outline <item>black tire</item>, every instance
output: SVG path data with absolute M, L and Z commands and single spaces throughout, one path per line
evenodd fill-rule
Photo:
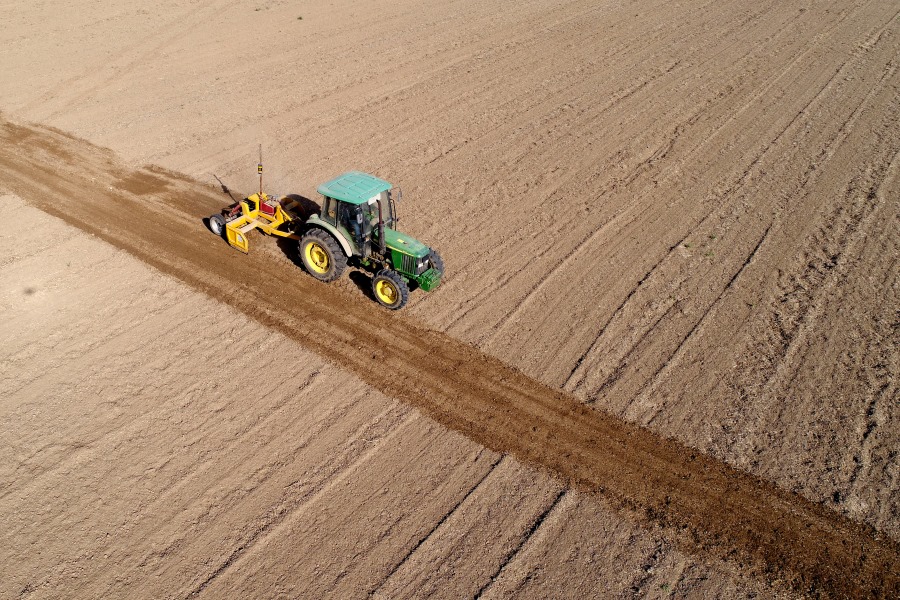
M 315 228 L 306 233 L 301 239 L 298 248 L 300 259 L 308 273 L 320 281 L 329 282 L 338 279 L 343 273 L 347 265 L 347 257 L 333 236 L 323 229 Z
M 377 302 L 388 309 L 397 310 L 405 306 L 409 297 L 409 289 L 407 284 L 398 273 L 389 269 L 382 269 L 374 277 L 372 283 L 372 292 Z
M 225 237 L 226 222 L 224 217 L 220 214 L 215 214 L 210 217 L 208 221 L 209 225 L 209 229 L 215 234 L 220 237 Z
M 442 276 L 444 272 L 444 263 L 439 253 L 435 250 L 431 248 L 429 255 L 429 260 L 431 264 L 432 268 L 436 269 Z

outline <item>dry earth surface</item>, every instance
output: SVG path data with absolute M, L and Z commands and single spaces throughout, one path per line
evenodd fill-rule
M 110 246 L 8 196 L 1 197 L 3 208 L 19 214 L 0 240 L 17 248 L 1 262 L 4 363 L 0 366 L 3 464 L 0 509 L 5 525 L 0 535 L 1 597 L 364 597 L 510 597 L 570 597 L 656 595 L 748 596 L 774 590 L 769 584 L 745 578 L 733 565 L 689 556 L 675 548 L 657 528 L 644 529 L 589 495 L 564 489 L 556 480 L 452 432 L 320 358 L 284 336 L 150 268 Z
M 47 123 L 113 149 L 129 163 L 52 132 L 6 126 L 0 186 L 178 277 L 194 291 L 30 208 L 4 229 L 3 294 L 3 517 L 7 595 L 259 594 L 514 596 L 777 594 L 784 578 L 802 593 L 888 594 L 898 577 L 897 561 L 883 563 L 880 593 L 871 571 L 817 573 L 813 565 L 840 566 L 836 557 L 753 555 L 764 543 L 703 538 L 702 518 L 683 507 L 653 512 L 661 480 L 640 491 L 573 492 L 564 482 L 580 480 L 557 440 L 543 440 L 537 456 L 491 436 L 504 428 L 448 418 L 427 388 L 398 391 L 366 374 L 383 356 L 378 345 L 357 347 L 353 328 L 314 339 L 340 308 L 303 323 L 286 320 L 322 300 L 352 307 L 351 320 L 388 323 L 387 331 L 435 331 L 469 343 L 568 397 L 640 426 L 639 435 L 680 457 L 693 447 L 716 474 L 737 466 L 741 484 L 771 491 L 752 506 L 820 516 L 833 541 L 860 539 L 895 559 L 900 536 L 898 210 L 900 155 L 900 12 L 891 2 L 453 2 L 432 6 L 366 0 L 329 2 L 30 3 L 2 5 L 0 109 L 15 119 Z M 213 171 L 235 188 L 251 189 L 255 147 L 262 140 L 272 190 L 313 196 L 315 183 L 351 167 L 368 170 L 404 186 L 403 228 L 441 249 L 451 273 L 437 293 L 418 296 L 400 318 L 369 306 L 355 279 L 328 290 L 309 284 L 273 242 L 256 238 L 251 257 L 237 256 L 205 232 L 197 216 L 214 210 L 212 193 L 165 171 L 129 168 L 151 162 L 209 182 Z M 451 433 L 408 405 L 473 438 Z

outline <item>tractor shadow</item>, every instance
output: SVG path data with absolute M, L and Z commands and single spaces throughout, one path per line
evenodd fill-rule
M 210 233 L 215 234 L 210 227 L 210 218 L 208 217 L 203 217 L 201 220 L 203 227 Z M 224 239 L 224 235 L 223 235 L 218 236 Z
M 369 300 L 374 301 L 376 300 L 372 289 L 372 282 L 373 278 L 366 272 L 358 270 L 351 270 L 348 275 L 349 280 L 356 285 L 356 286 Z
M 289 260 L 298 268 L 305 272 L 305 268 L 303 265 L 299 255 L 299 246 L 297 241 L 291 239 L 279 237 L 275 239 L 276 245 Z
M 321 213 L 321 209 L 318 203 L 306 197 L 296 194 L 288 194 L 283 197 L 295 201 L 299 208 L 295 209 L 300 215 L 303 220 L 307 219 L 313 214 L 318 215 Z
M 316 202 L 306 197 L 296 194 L 288 194 L 283 197 L 294 201 L 298 205 L 293 209 L 298 215 L 300 219 L 304 221 L 314 214 L 319 216 L 320 212 L 320 207 Z M 276 245 L 293 264 L 301 269 L 305 270 L 299 257 L 297 241 L 285 238 L 278 237 L 276 240 Z

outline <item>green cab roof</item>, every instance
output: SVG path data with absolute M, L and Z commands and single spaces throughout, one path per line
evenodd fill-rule
M 357 171 L 352 171 L 343 174 L 331 180 L 320 185 L 317 189 L 319 194 L 342 201 L 358 205 L 366 202 L 380 193 L 389 190 L 393 187 L 390 183 L 368 174 Z

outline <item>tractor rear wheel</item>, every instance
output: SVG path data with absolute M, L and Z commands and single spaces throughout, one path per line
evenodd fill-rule
M 431 249 L 429 254 L 429 258 L 432 268 L 436 269 L 442 276 L 444 272 L 444 264 L 442 258 L 439 253 L 435 249 Z
M 222 237 L 224 236 L 225 229 L 226 223 L 225 219 L 222 215 L 217 213 L 211 216 L 208 221 L 210 230 L 216 235 Z
M 301 239 L 299 245 L 299 255 L 304 266 L 311 275 L 322 282 L 328 282 L 338 279 L 342 274 L 347 265 L 347 257 L 331 234 L 322 229 L 316 228 L 306 233 Z
M 406 305 L 409 295 L 409 290 L 408 286 L 398 273 L 389 269 L 382 269 L 374 276 L 372 284 L 372 289 L 376 300 L 382 305 L 392 310 L 397 310 Z

